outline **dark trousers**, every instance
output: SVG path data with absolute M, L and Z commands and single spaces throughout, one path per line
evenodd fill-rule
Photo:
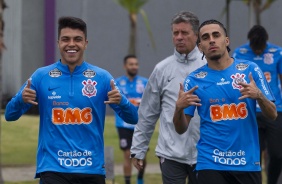
M 166 159 L 164 158 L 160 158 L 160 167 L 162 174 L 162 176 L 163 184 L 185 184 L 186 182 L 187 176 L 188 178 L 188 184 L 198 184 L 197 182 L 195 169 L 195 165 L 190 165 L 181 163 L 171 160 Z
M 198 184 L 260 184 L 262 183 L 261 178 L 261 173 L 260 171 L 256 172 L 246 172 L 230 171 L 226 171 L 208 170 L 201 170 L 197 172 L 197 176 Z
M 50 172 L 42 172 L 40 175 L 40 184 L 105 184 L 105 177 L 104 175 L 90 174 L 80 174 L 68 173 Z
M 282 112 L 278 112 L 278 116 L 276 120 L 275 121 L 271 121 L 266 118 L 261 114 L 263 113 L 257 113 L 257 119 L 259 131 L 260 142 L 260 146 L 261 152 L 266 148 L 268 155 L 267 177 L 267 183 L 270 184 L 277 184 L 277 182 L 282 170 L 282 148 L 281 144 L 282 138 Z

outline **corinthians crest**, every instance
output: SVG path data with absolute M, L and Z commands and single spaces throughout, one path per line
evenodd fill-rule
M 97 85 L 97 82 L 95 81 L 90 80 L 92 79 L 88 79 L 86 82 L 85 80 L 81 83 L 85 86 L 82 88 L 82 92 L 83 96 L 87 96 L 89 98 L 95 96 L 96 96 L 97 90 L 95 86 Z
M 240 83 L 247 83 L 245 79 L 245 74 L 235 73 L 237 74 L 231 75 L 231 77 L 233 80 L 232 85 L 234 90 L 235 89 L 239 89 L 239 90 L 243 87 L 240 85 L 238 84 Z

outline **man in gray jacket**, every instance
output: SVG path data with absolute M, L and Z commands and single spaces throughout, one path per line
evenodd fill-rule
M 160 159 L 160 166 L 162 173 L 163 184 L 184 184 L 188 175 L 189 184 L 193 184 L 197 183 L 196 179 L 196 175 L 193 171 L 195 167 L 197 154 L 196 145 L 199 139 L 199 117 L 197 113 L 192 120 L 188 129 L 184 134 L 180 135 L 175 131 L 174 125 L 172 120 L 175 108 L 175 103 L 178 97 L 179 83 L 183 83 L 186 76 L 193 71 L 206 63 L 196 45 L 199 25 L 199 20 L 197 16 L 190 12 L 180 12 L 174 16 L 171 23 L 173 43 L 175 47 L 174 54 L 157 64 L 152 73 L 145 89 L 139 109 L 139 118 L 138 123 L 135 128 L 131 150 L 131 156 L 135 167 L 139 170 L 143 168 L 143 159 L 145 158 L 146 152 L 158 118 L 160 118 L 160 124 L 158 142 L 156 149 L 156 154 Z

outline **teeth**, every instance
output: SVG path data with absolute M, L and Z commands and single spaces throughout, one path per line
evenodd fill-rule
M 74 53 L 78 51 L 75 50 L 67 50 L 68 53 Z

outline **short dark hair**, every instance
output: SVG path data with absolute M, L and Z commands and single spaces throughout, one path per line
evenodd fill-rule
M 212 24 L 216 24 L 220 26 L 224 31 L 226 37 L 228 37 L 226 28 L 224 26 L 222 23 L 216 20 L 212 19 L 204 21 L 199 27 L 199 30 L 198 30 L 200 33 L 200 30 L 203 26 Z M 227 47 L 227 51 L 230 52 L 231 50 L 228 45 Z M 198 44 L 200 41 L 200 37 L 198 34 L 198 42 L 197 40 Z
M 137 59 L 136 55 L 132 54 L 128 54 L 130 55 L 126 55 L 123 60 L 124 64 L 126 64 L 126 63 L 129 58 L 133 58 Z
M 251 48 L 257 50 L 264 49 L 264 48 L 266 45 L 268 38 L 268 34 L 266 30 L 263 26 L 259 25 L 256 25 L 252 27 L 248 33 L 248 40 L 249 38 Z
M 60 36 L 61 30 L 64 28 L 68 28 L 77 29 L 81 30 L 84 34 L 86 39 L 87 37 L 87 26 L 85 22 L 81 19 L 76 17 L 66 16 L 64 17 L 60 17 L 58 21 L 58 39 Z
M 171 25 L 175 24 L 184 23 L 182 22 L 186 23 L 190 23 L 192 26 L 193 31 L 197 34 L 198 32 L 199 24 L 199 20 L 197 16 L 193 13 L 188 11 L 180 11 L 179 13 L 175 14 L 173 18 L 172 17 Z

